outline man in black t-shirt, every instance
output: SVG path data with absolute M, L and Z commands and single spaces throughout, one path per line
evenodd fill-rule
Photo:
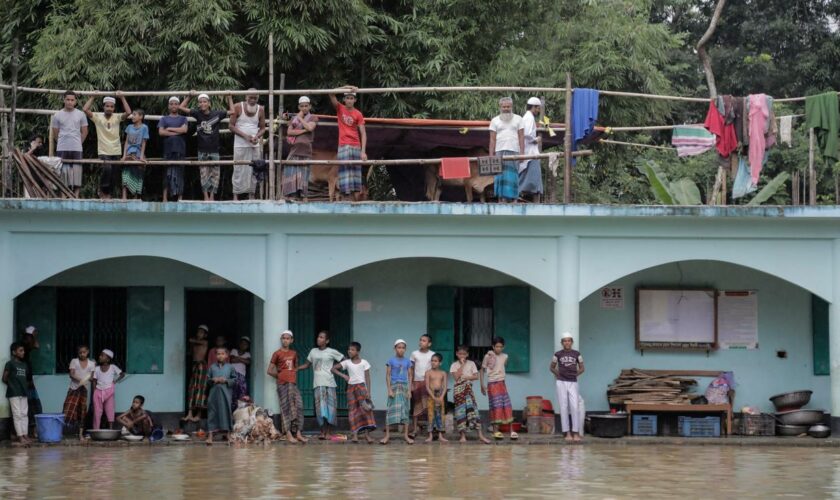
M 196 119 L 197 127 L 198 161 L 218 161 L 220 157 L 219 153 L 220 141 L 219 128 L 222 120 L 228 117 L 229 111 L 210 110 L 210 97 L 203 93 L 198 96 L 198 109 L 190 109 L 188 105 L 191 97 L 187 96 L 179 107 L 180 113 Z M 204 201 L 214 201 L 220 180 L 220 165 L 215 165 L 199 166 L 200 171 L 201 185 Z
M 581 422 L 578 401 L 579 397 L 578 378 L 584 371 L 583 359 L 580 353 L 572 348 L 573 338 L 570 333 L 564 333 L 561 341 L 563 349 L 556 352 L 552 358 L 550 369 L 557 379 L 556 383 L 559 411 L 561 418 L 561 428 L 567 441 L 581 441 L 580 430 Z M 571 412 L 571 430 L 569 426 L 569 416 Z

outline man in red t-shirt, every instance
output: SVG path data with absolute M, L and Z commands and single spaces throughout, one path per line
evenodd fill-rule
M 335 95 L 330 94 L 330 99 L 337 113 L 338 133 L 338 147 L 337 160 L 367 160 L 366 149 L 367 140 L 363 115 L 355 108 L 357 87 L 351 86 L 344 86 L 348 90 L 343 94 L 342 103 L 339 102 Z M 352 196 L 353 201 L 359 201 L 359 194 L 363 190 L 362 179 L 362 166 L 357 164 L 340 164 L 338 181 L 340 193 Z
M 267 374 L 272 377 L 276 377 L 277 389 L 279 401 L 282 432 L 286 433 L 287 441 L 291 443 L 308 441 L 302 436 L 303 422 L 303 413 L 302 398 L 296 383 L 299 366 L 299 360 L 298 353 L 289 348 L 293 341 L 293 332 L 287 329 L 281 335 L 281 348 L 273 353 L 268 369 Z

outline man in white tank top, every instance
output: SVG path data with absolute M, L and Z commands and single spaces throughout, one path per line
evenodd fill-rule
M 241 160 L 250 161 L 262 159 L 262 138 L 266 130 L 264 108 L 258 104 L 258 98 L 256 94 L 245 95 L 245 101 L 233 105 L 233 99 L 229 97 L 229 105 L 232 109 L 229 128 L 234 135 L 234 160 Z M 234 165 L 232 180 L 233 194 L 235 202 L 242 195 L 246 200 L 256 192 L 256 182 L 251 165 Z

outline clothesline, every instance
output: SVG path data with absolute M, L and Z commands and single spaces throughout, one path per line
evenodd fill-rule
M 630 146 L 646 148 L 674 151 L 677 149 L 665 146 L 651 145 L 641 143 L 627 142 L 604 139 L 602 139 L 598 142 L 625 146 Z

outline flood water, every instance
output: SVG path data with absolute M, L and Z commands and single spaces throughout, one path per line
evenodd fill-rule
M 538 497 L 595 498 L 728 498 L 785 497 L 822 498 L 840 496 L 840 450 L 759 446 L 624 446 L 604 445 L 574 446 L 460 446 L 454 443 L 447 445 L 416 446 L 320 445 L 229 448 L 225 446 L 203 447 L 196 446 L 64 447 L 0 450 L 0 498 L 159 498 L 253 498 L 346 496 L 350 498 L 465 497 L 508 498 Z

